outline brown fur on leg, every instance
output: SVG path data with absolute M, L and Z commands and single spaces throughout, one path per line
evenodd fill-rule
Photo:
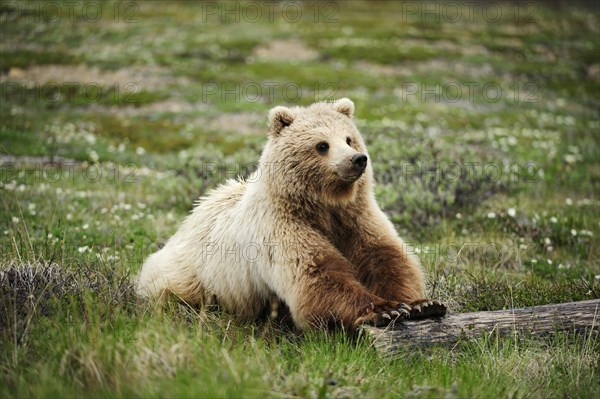
M 315 266 L 308 268 L 301 281 L 302 290 L 299 305 L 295 312 L 294 318 L 306 320 L 310 325 L 321 327 L 325 326 L 329 328 L 336 326 L 341 326 L 349 330 L 354 330 L 357 325 L 363 322 L 375 321 L 378 314 L 392 311 L 398 306 L 398 302 L 385 300 L 369 292 L 365 288 L 357 279 L 353 268 L 346 259 L 336 254 L 331 254 L 322 257 Z
M 381 242 L 378 246 L 373 246 L 357 254 L 354 261 L 357 266 L 359 279 L 367 288 L 371 292 L 385 299 L 409 304 L 424 297 L 424 284 L 422 275 L 419 267 L 397 244 Z
M 398 246 L 381 244 L 366 252 L 357 260 L 360 280 L 370 291 L 385 299 L 397 301 L 406 304 L 410 314 L 408 318 L 412 320 L 434 317 L 445 316 L 447 308 L 443 303 L 424 298 L 423 279 L 418 265 Z

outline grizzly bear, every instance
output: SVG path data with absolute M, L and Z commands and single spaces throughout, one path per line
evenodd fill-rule
M 346 97 L 332 103 L 316 103 L 306 107 L 275 107 L 269 113 L 269 136 L 255 172 L 245 179 L 230 180 L 201 199 L 193 211 L 161 250 L 151 255 L 144 263 L 137 284 L 139 295 L 159 298 L 170 292 L 187 303 L 201 305 L 215 302 L 227 311 L 245 318 L 255 318 L 269 308 L 274 297 L 286 305 L 297 328 L 340 326 L 352 331 L 361 324 L 386 325 L 393 321 L 445 315 L 446 307 L 441 302 L 424 299 L 424 279 L 418 260 L 405 249 L 392 224 L 378 206 L 372 190 L 373 172 L 365 144 L 353 121 L 354 103 Z

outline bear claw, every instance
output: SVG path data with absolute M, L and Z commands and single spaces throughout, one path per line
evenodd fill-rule
M 400 304 L 396 310 L 400 315 L 400 318 L 403 319 L 408 319 L 410 316 L 410 312 L 411 308 L 407 305 L 403 303 L 401 304 Z
M 440 317 L 445 315 L 447 310 L 446 305 L 438 301 L 425 299 L 416 301 L 409 305 L 405 303 L 400 303 L 395 309 L 386 311 L 373 311 L 366 315 L 357 319 L 354 325 L 367 324 L 373 325 L 377 327 L 385 327 L 404 320 L 416 320 L 433 317 Z
M 425 318 L 436 317 L 440 317 L 446 315 L 447 308 L 445 304 L 441 302 L 434 300 L 420 300 L 413 303 L 412 308 L 410 312 L 410 320 L 416 320 Z
M 410 312 L 411 308 L 410 306 L 405 303 L 399 303 L 401 304 L 397 307 L 400 309 L 407 310 L 405 311 Z

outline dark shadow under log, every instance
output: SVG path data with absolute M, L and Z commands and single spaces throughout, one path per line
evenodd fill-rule
M 600 299 L 586 301 L 547 305 L 515 309 L 455 314 L 450 314 L 442 318 L 400 322 L 393 327 L 381 328 L 367 326 L 363 328 L 379 350 L 384 353 L 392 353 L 402 346 L 418 346 L 434 344 L 455 343 L 461 340 L 479 337 L 489 333 L 496 333 L 500 335 L 509 335 L 517 333 L 521 336 L 542 335 L 548 335 L 557 332 L 572 332 L 586 334 L 597 334 L 600 323 Z

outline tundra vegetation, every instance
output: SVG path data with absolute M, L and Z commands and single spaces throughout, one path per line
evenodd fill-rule
M 162 308 L 135 300 L 132 281 L 144 258 L 163 244 L 190 210 L 195 199 L 227 178 L 250 174 L 266 139 L 266 113 L 274 104 L 301 105 L 348 96 L 357 104 L 356 121 L 368 144 L 376 175 L 376 197 L 428 272 L 430 295 L 448 303 L 451 312 L 491 310 L 600 298 L 600 95 L 600 14 L 597 3 L 434 3 L 400 2 L 273 3 L 268 7 L 261 2 L 200 3 L 184 1 L 82 2 L 2 2 L 0 18 L 0 158 L 0 396 L 5 397 L 383 397 L 600 397 L 600 348 L 595 337 L 558 334 L 542 338 L 489 336 L 451 346 L 401 347 L 393 358 L 381 357 L 365 337 L 352 338 L 341 332 L 312 331 L 301 335 L 268 321 L 247 323 L 222 312 L 197 309 L 172 301 Z

